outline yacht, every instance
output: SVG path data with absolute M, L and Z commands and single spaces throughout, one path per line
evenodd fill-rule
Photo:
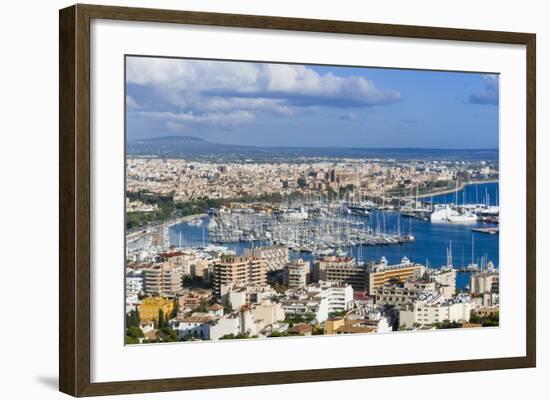
M 437 206 L 434 210 L 430 215 L 430 220 L 435 222 L 439 222 L 448 221 L 450 216 L 456 213 L 455 211 L 451 209 L 448 205 L 443 205 L 441 206 Z
M 454 212 L 454 214 L 449 215 L 447 219 L 449 223 L 473 223 L 477 222 L 478 218 L 477 215 L 470 213 L 462 213 Z

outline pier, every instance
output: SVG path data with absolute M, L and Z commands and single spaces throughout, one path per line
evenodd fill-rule
M 497 227 L 489 227 L 485 228 L 483 227 L 479 227 L 477 228 L 472 228 L 472 231 L 475 232 L 487 234 L 492 235 L 498 234 L 499 232 L 499 228 Z

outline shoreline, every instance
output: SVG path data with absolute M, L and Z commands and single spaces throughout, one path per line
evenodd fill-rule
M 162 226 L 165 226 L 169 228 L 182 222 L 189 221 L 199 218 L 203 218 L 209 215 L 205 213 L 196 214 L 182 217 L 174 219 L 168 220 L 164 222 L 149 226 L 145 228 L 140 229 L 131 233 L 126 233 L 126 240 L 131 242 L 139 240 L 143 236 L 151 233 L 151 231 L 156 230 Z
M 454 192 L 463 190 L 466 186 L 471 185 L 482 184 L 497 183 L 500 181 L 497 179 L 491 179 L 493 180 L 472 181 L 464 182 L 460 184 L 458 188 L 450 188 L 421 195 L 418 196 L 418 199 L 424 199 L 429 197 L 449 194 Z

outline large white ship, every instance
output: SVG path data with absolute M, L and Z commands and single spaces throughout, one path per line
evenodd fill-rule
M 448 217 L 448 222 L 453 223 L 475 223 L 478 219 L 477 215 L 467 212 L 463 213 L 459 213 L 455 211 L 454 210 L 454 214 L 453 214 Z
M 447 205 L 443 205 L 441 206 L 437 206 L 431 214 L 429 219 L 433 222 L 445 222 L 449 220 L 449 216 L 454 215 L 452 214 L 457 213 Z
M 478 216 L 475 214 L 465 209 L 461 211 L 452 208 L 448 205 L 437 206 L 430 216 L 430 220 L 433 222 L 465 223 L 473 223 L 478 220 Z

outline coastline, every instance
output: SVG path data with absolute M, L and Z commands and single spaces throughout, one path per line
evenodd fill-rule
M 174 219 L 168 220 L 164 222 L 149 226 L 143 228 L 138 230 L 131 233 L 126 233 L 126 241 L 132 242 L 138 240 L 143 236 L 148 234 L 158 229 L 163 226 L 165 226 L 169 228 L 175 225 L 185 221 L 191 221 L 198 218 L 203 218 L 209 215 L 205 213 L 200 213 L 202 214 L 198 214 L 181 217 Z
M 421 195 L 418 196 L 418 199 L 424 199 L 429 197 L 443 195 L 453 193 L 456 191 L 460 191 L 464 189 L 466 186 L 471 185 L 482 184 L 497 183 L 500 181 L 497 179 L 493 179 L 489 180 L 481 180 L 464 182 L 459 185 L 458 188 L 450 188 Z

